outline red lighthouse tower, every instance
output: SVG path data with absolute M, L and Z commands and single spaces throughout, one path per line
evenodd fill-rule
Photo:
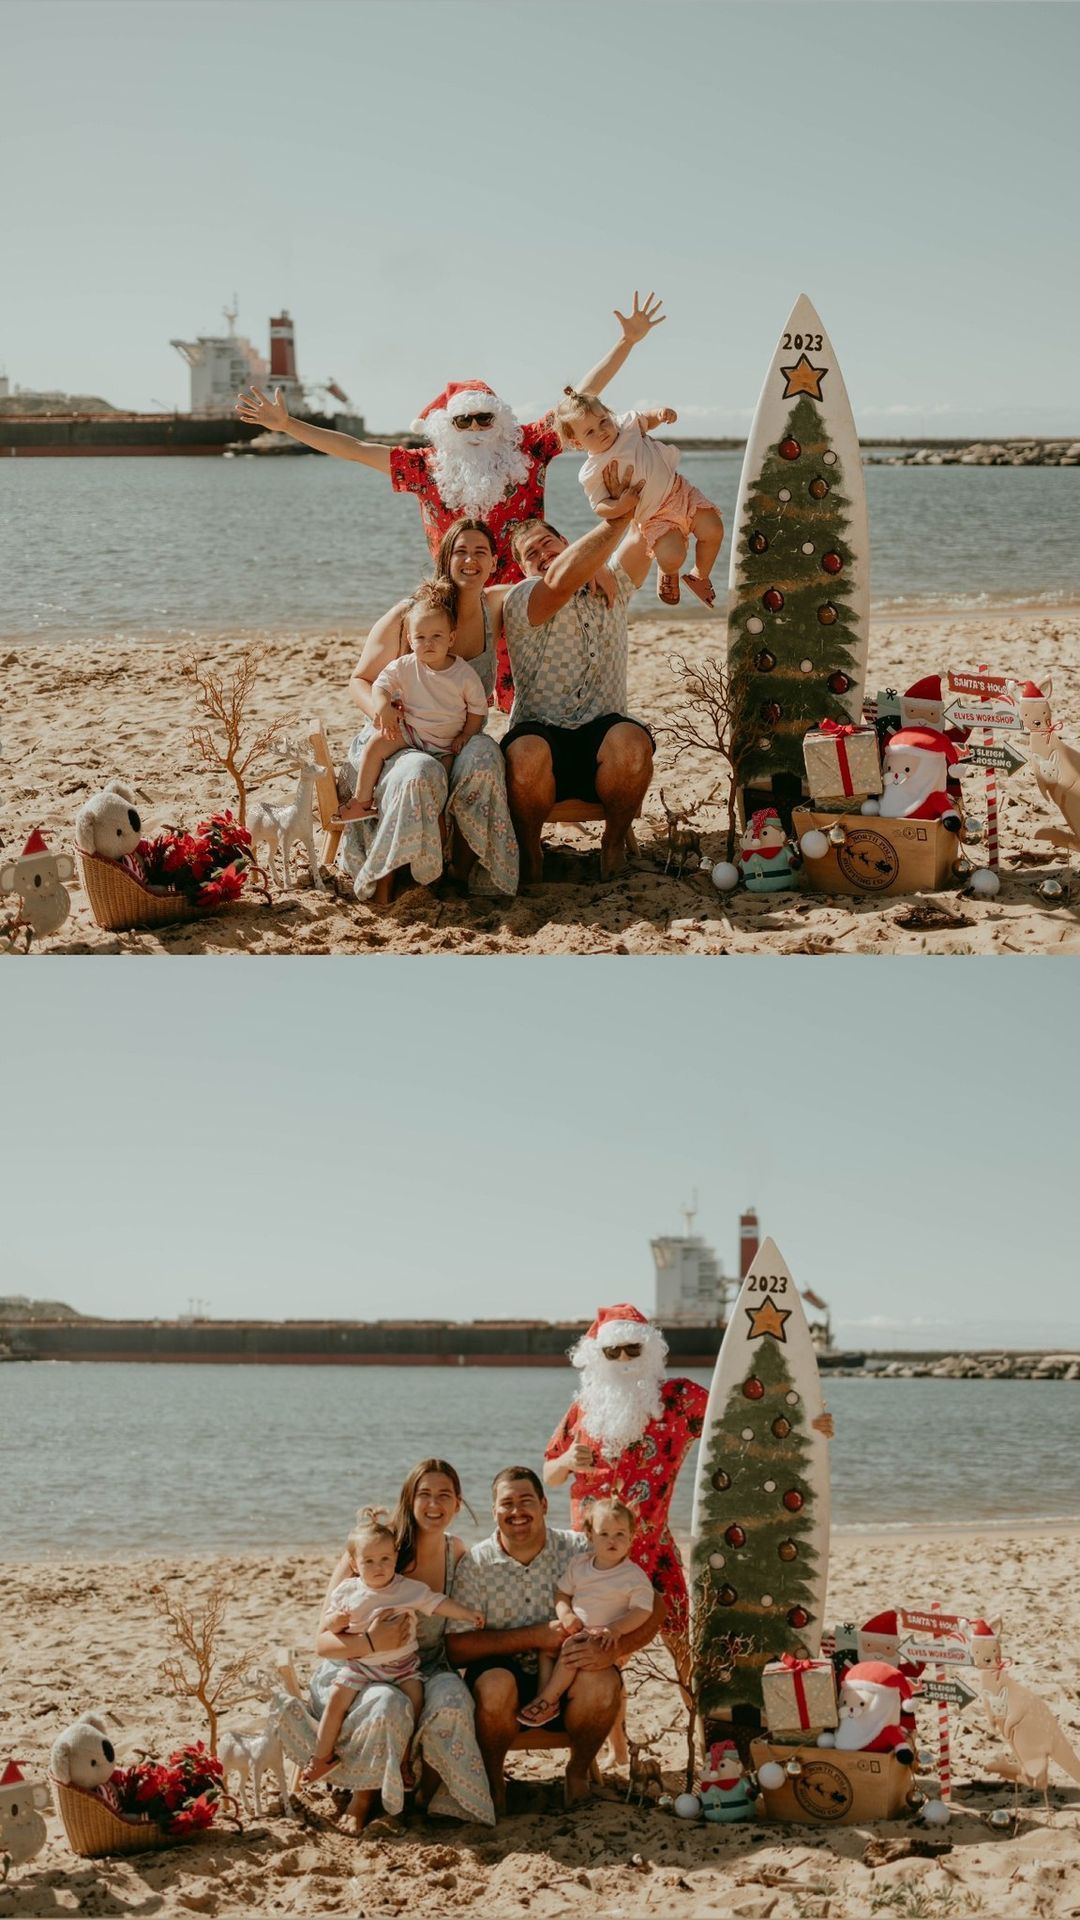
M 752 1206 L 740 1215 L 739 1228 L 739 1273 L 740 1281 L 746 1278 L 758 1250 L 760 1242 L 760 1235 L 758 1217 L 755 1210 Z
M 272 389 L 281 386 L 286 406 L 293 412 L 304 405 L 304 391 L 297 372 L 294 324 L 287 310 L 283 310 L 280 315 L 271 317 L 269 325 L 270 335 L 270 361 L 269 382 Z

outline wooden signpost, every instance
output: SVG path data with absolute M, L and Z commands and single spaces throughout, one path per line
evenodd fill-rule
M 1023 729 L 1022 719 L 1008 693 L 1007 676 L 991 673 L 984 665 L 973 671 L 947 673 L 948 690 L 960 697 L 945 708 L 945 717 L 954 727 L 983 729 L 982 754 L 995 749 L 994 732 Z M 988 866 L 996 872 L 999 862 L 997 774 L 1002 765 L 998 758 L 976 758 L 981 746 L 977 742 L 967 752 L 967 764 L 982 765 L 985 774 L 987 819 L 986 824 Z

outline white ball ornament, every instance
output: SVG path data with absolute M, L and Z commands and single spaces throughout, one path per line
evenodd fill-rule
M 835 1747 L 836 1741 L 835 1733 L 831 1730 L 825 1729 L 818 1735 L 816 1744 L 820 1748 L 831 1748 Z
M 869 797 L 861 803 L 860 812 L 862 816 L 869 817 L 879 816 L 880 811 L 880 803 L 875 797 Z
M 733 863 L 721 861 L 712 868 L 711 877 L 714 885 L 718 891 L 725 893 L 735 890 L 739 883 L 739 871 Z
M 674 1801 L 674 1813 L 681 1819 L 690 1820 L 698 1818 L 701 1811 L 701 1803 L 699 1798 L 696 1794 L 685 1792 L 677 1796 Z
M 990 898 L 996 896 L 1000 888 L 1000 880 L 998 874 L 990 867 L 977 868 L 971 876 L 969 883 L 970 891 L 979 897 Z
M 757 1770 L 757 1777 L 761 1788 L 767 1791 L 778 1791 L 785 1783 L 786 1777 L 784 1767 L 776 1761 L 766 1761 Z
M 800 843 L 801 851 L 806 859 L 820 859 L 825 857 L 829 850 L 829 843 L 824 833 L 818 829 L 811 829 L 802 835 Z
M 950 1810 L 947 1804 L 939 1799 L 932 1799 L 927 1801 L 921 1810 L 920 1817 L 925 1824 L 933 1826 L 943 1826 L 949 1823 L 950 1815 Z

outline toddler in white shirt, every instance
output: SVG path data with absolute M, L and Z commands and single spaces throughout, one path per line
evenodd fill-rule
M 570 1561 L 557 1589 L 555 1610 L 567 1638 L 586 1632 L 607 1649 L 651 1619 L 655 1595 L 647 1574 L 628 1558 L 637 1524 L 636 1515 L 624 1503 L 613 1497 L 592 1502 L 582 1522 L 589 1544 L 587 1550 Z M 541 1653 L 538 1657 L 539 1692 L 536 1698 L 519 1712 L 518 1720 L 528 1728 L 542 1727 L 558 1717 L 561 1699 L 575 1677 L 575 1668 Z
M 578 476 L 594 511 L 602 519 L 624 510 L 612 495 L 605 476 L 614 464 L 623 478 L 630 469 L 632 485 L 641 484 L 642 491 L 634 517 L 641 540 L 658 564 L 658 597 L 664 605 L 678 604 L 680 597 L 679 579 L 691 536 L 695 541 L 695 564 L 681 579 L 708 608 L 714 605 L 716 595 L 710 577 L 724 537 L 723 521 L 713 502 L 678 473 L 679 449 L 648 438 L 655 426 L 675 424 L 678 415 L 670 407 L 651 413 L 612 414 L 597 395 L 567 387 L 554 415 L 557 429 L 565 447 L 581 449 L 588 455 Z
M 339 807 L 334 824 L 348 824 L 377 814 L 373 793 L 387 758 L 409 745 L 450 761 L 485 724 L 489 703 L 478 675 L 470 665 L 454 656 L 456 593 L 450 582 L 436 581 L 422 584 L 407 603 L 404 620 L 410 650 L 386 665 L 372 684 L 375 706 L 373 731 L 361 751 L 354 798 Z
M 484 1624 L 484 1615 L 460 1605 L 418 1581 L 396 1573 L 397 1541 L 384 1509 L 362 1508 L 346 1545 L 355 1576 L 340 1583 L 331 1593 L 321 1621 L 322 1629 L 338 1634 L 363 1635 L 366 1645 L 359 1654 L 340 1662 L 319 1726 L 315 1753 L 302 1778 L 310 1784 L 333 1772 L 338 1737 L 345 1718 L 359 1693 L 372 1684 L 397 1685 L 411 1703 L 415 1728 L 422 1710 L 424 1694 L 419 1672 L 419 1651 L 415 1628 L 415 1613 L 436 1614 L 480 1629 Z M 403 1644 L 381 1652 L 374 1647 L 370 1630 L 388 1615 L 405 1613 L 411 1629 Z M 408 1756 L 402 1771 L 406 1785 L 411 1784 L 411 1766 Z

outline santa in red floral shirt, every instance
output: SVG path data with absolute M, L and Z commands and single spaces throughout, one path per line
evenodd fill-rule
M 358 462 L 388 473 L 394 490 L 417 494 L 426 538 L 433 558 L 447 529 L 463 516 L 486 522 L 496 542 L 496 569 L 489 584 L 510 584 L 523 578 L 509 548 L 516 524 L 544 516 L 546 466 L 563 449 L 550 415 L 524 425 L 483 380 L 452 381 L 421 412 L 412 428 L 431 444 L 415 449 L 369 442 L 290 417 L 278 388 L 272 401 L 257 386 L 241 395 L 236 406 L 243 420 L 267 430 L 285 433 L 318 451 Z M 615 311 L 622 338 L 578 384 L 578 391 L 600 392 L 621 368 L 635 344 L 664 319 L 660 302 L 651 291 L 642 306 L 635 291 L 630 315 Z M 512 685 L 504 641 L 500 637 L 497 697 L 505 711 L 512 704 Z
M 689 1617 L 688 1593 L 681 1558 L 667 1522 L 676 1477 L 693 1444 L 701 1436 L 708 1396 L 706 1388 L 688 1378 L 666 1378 L 667 1345 L 660 1331 L 636 1307 L 626 1303 L 601 1308 L 590 1328 L 569 1354 L 582 1376 L 579 1391 L 545 1450 L 545 1483 L 558 1486 L 573 1474 L 571 1492 L 573 1525 L 580 1528 L 585 1506 L 591 1500 L 614 1494 L 637 1512 L 640 1522 L 630 1554 L 666 1599 L 668 1609 L 663 1632 L 681 1673 L 685 1664 Z

